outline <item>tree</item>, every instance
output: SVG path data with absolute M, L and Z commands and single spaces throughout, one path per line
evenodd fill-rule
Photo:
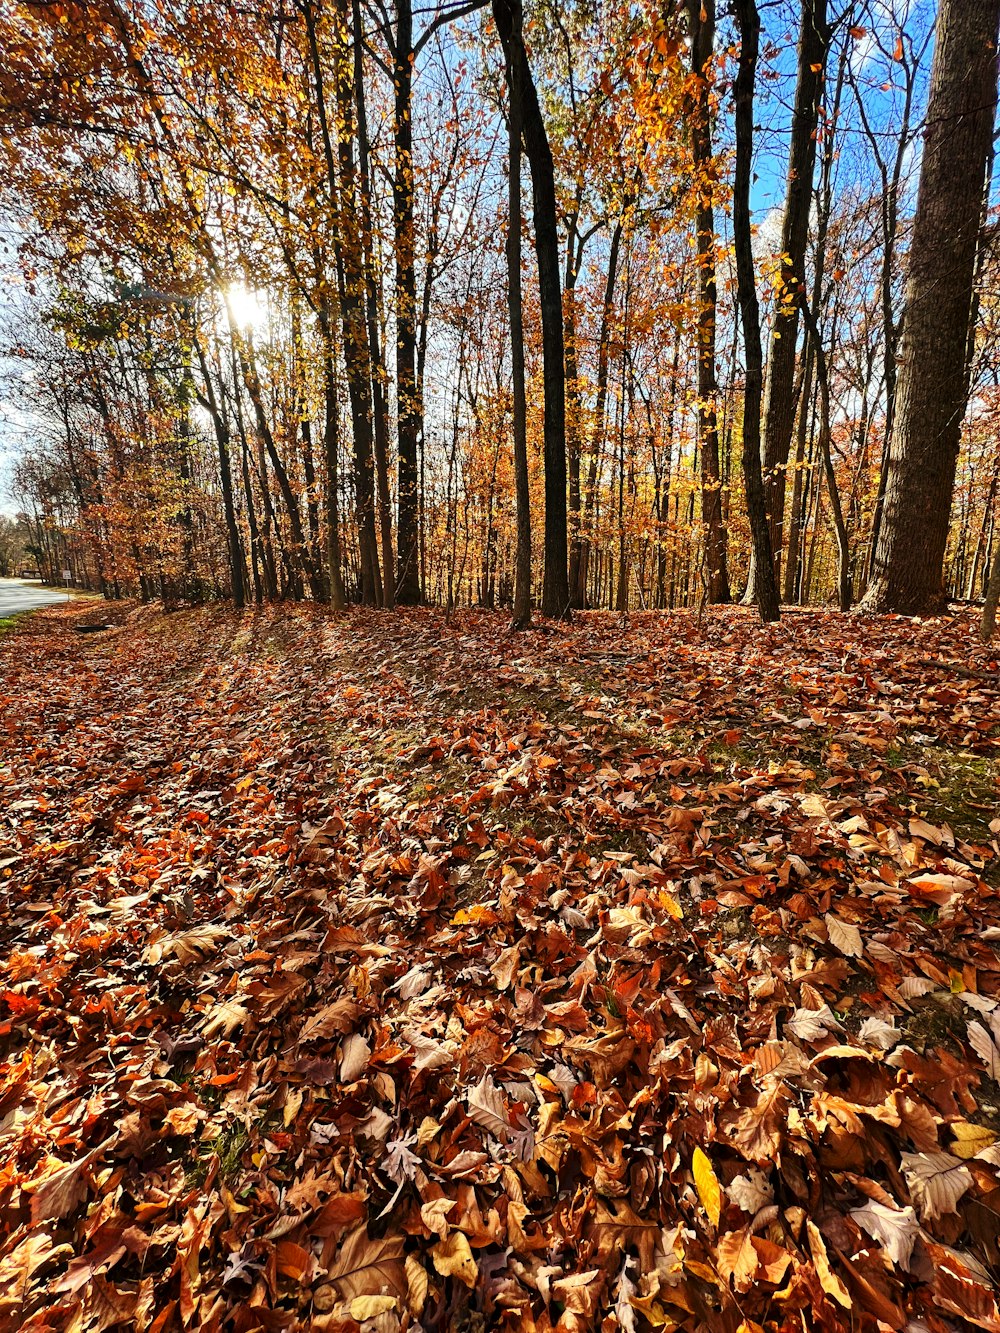
M 750 191 L 752 168 L 754 85 L 759 50 L 760 18 L 755 0 L 735 0 L 735 13 L 741 39 L 738 69 L 735 83 L 736 155 L 733 195 L 733 224 L 738 296 L 744 341 L 745 379 L 743 414 L 742 464 L 756 573 L 753 592 L 763 622 L 778 621 L 780 611 L 761 466 L 761 403 L 763 372 L 763 355 L 752 246 Z
M 516 549 L 512 622 L 516 629 L 526 628 L 531 621 L 531 519 L 526 427 L 526 407 L 521 268 L 521 135 L 520 109 L 522 96 L 516 84 L 520 76 L 518 66 L 508 63 L 506 74 L 511 93 L 508 115 L 508 230 L 506 247 L 512 374 L 512 427 L 516 506 Z
M 545 474 L 544 564 L 541 610 L 546 617 L 565 618 L 570 615 L 568 572 L 566 422 L 564 345 L 557 214 L 553 159 L 523 40 L 520 0 L 493 0 L 493 12 L 508 68 L 517 72 L 508 93 L 519 102 L 516 111 L 522 127 L 522 136 L 532 178 L 533 212 L 541 314 L 544 392 L 544 452 Z
M 805 291 L 804 263 L 808 239 L 820 106 L 823 94 L 825 65 L 830 42 L 826 0 L 802 0 L 801 23 L 797 55 L 797 70 L 780 249 L 780 282 L 771 334 L 763 421 L 762 464 L 772 552 L 777 578 L 782 550 L 787 467 L 795 415 L 795 368 L 800 299 Z M 757 575 L 756 560 L 752 562 L 746 600 L 753 601 Z
M 990 150 L 997 100 L 997 37 L 1000 24 L 1000 0 L 940 0 L 924 146 L 910 254 L 894 425 L 890 443 L 883 520 L 863 610 L 918 615 L 939 612 L 945 603 L 944 561 L 961 428 L 968 395 L 967 363 L 978 237 L 980 233 L 985 172 Z
M 716 362 L 717 288 L 713 197 L 717 171 L 712 149 L 712 114 L 710 90 L 715 33 L 715 0 L 687 0 L 691 51 L 691 91 L 688 108 L 695 179 L 696 208 L 695 216 L 698 280 L 698 411 L 701 452 L 702 514 L 706 532 L 705 552 L 709 601 L 716 603 L 730 602 L 727 562 L 727 539 L 723 516 L 719 452 Z

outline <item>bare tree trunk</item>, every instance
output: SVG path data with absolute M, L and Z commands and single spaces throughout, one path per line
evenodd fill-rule
M 941 0 L 922 162 L 910 254 L 905 317 L 882 524 L 863 610 L 917 615 L 938 612 L 945 603 L 944 561 L 962 420 L 967 400 L 967 354 L 985 171 L 990 148 L 997 97 L 996 43 L 1000 16 L 1000 0 Z
M 590 455 L 587 478 L 582 498 L 584 531 L 579 536 L 579 554 L 576 570 L 576 581 L 571 588 L 574 609 L 583 609 L 587 604 L 588 565 L 592 544 L 591 534 L 595 516 L 596 487 L 599 462 L 603 448 L 610 358 L 609 353 L 610 331 L 621 243 L 624 228 L 623 220 L 619 217 L 612 232 L 598 343 L 598 358 L 594 423 L 590 443 Z
M 351 409 L 360 565 L 361 600 L 367 605 L 379 605 L 382 595 L 375 524 L 372 419 L 373 414 L 370 351 L 367 333 L 365 307 L 366 290 L 364 261 L 356 224 L 358 205 L 351 134 L 354 121 L 351 108 L 353 75 L 343 51 L 336 64 L 335 79 L 337 94 L 337 157 L 335 161 L 326 107 L 323 70 L 312 0 L 303 4 L 316 92 L 315 101 L 322 137 L 329 193 L 339 230 L 335 256 L 339 308 L 343 325 L 344 357 Z M 339 0 L 337 41 L 341 46 L 347 40 L 346 5 Z
M 525 629 L 531 621 L 531 519 L 526 427 L 526 403 L 521 271 L 521 138 L 519 70 L 516 64 L 508 62 L 507 76 L 510 93 L 509 105 L 508 230 L 506 245 L 509 317 L 511 339 L 513 452 L 516 504 L 516 549 L 513 612 L 512 618 L 515 629 Z
M 246 599 L 244 576 L 244 559 L 234 500 L 230 451 L 230 439 L 228 425 L 220 410 L 214 387 L 208 362 L 200 340 L 196 335 L 194 341 L 205 389 L 204 403 L 212 420 L 217 442 L 221 486 L 226 524 L 232 593 L 235 606 L 243 609 Z
M 360 206 L 361 262 L 363 269 L 368 349 L 371 384 L 373 452 L 379 538 L 382 557 L 381 605 L 386 609 L 394 609 L 396 582 L 394 568 L 391 501 L 388 472 L 389 422 L 386 366 L 379 326 L 378 292 L 373 255 L 371 181 L 361 28 L 360 0 L 352 0 L 351 11 L 353 50 L 353 80 L 358 156 L 357 172 Z M 350 121 L 345 102 L 341 104 L 342 116 L 341 143 L 350 146 Z M 346 5 L 342 17 L 342 40 L 347 41 Z
M 989 641 L 995 631 L 997 610 L 1000 603 L 1000 542 L 998 542 L 993 556 L 993 560 L 987 585 L 980 630 L 981 640 L 985 643 Z
M 696 192 L 696 235 L 699 299 L 698 322 L 698 414 L 701 451 L 701 494 L 709 602 L 726 604 L 731 600 L 727 566 L 727 536 L 722 513 L 722 488 L 719 461 L 716 360 L 717 293 L 714 213 L 710 74 L 714 53 L 715 25 L 715 0 L 687 0 L 694 89 L 688 109 Z
M 553 618 L 568 618 L 570 614 L 567 549 L 567 471 L 565 415 L 565 375 L 557 210 L 553 158 L 524 46 L 520 0 L 493 0 L 493 14 L 509 68 L 516 64 L 519 76 L 511 91 L 519 97 L 523 142 L 531 169 L 535 243 L 537 257 L 542 329 L 544 404 L 545 515 L 542 613 Z
M 782 226 L 780 283 L 770 342 L 763 424 L 763 473 L 772 551 L 777 577 L 782 548 L 787 466 L 795 414 L 794 385 L 798 327 L 799 297 L 804 288 L 804 265 L 808 239 L 819 112 L 823 94 L 825 65 L 830 42 L 827 20 L 827 0 L 803 0 L 797 59 L 797 78 L 790 140 L 785 207 Z M 753 600 L 757 564 L 752 560 L 747 600 Z
M 762 476 L 760 444 L 763 358 L 752 246 L 750 196 L 752 165 L 754 86 L 759 47 L 760 23 L 756 0 L 735 0 L 734 10 L 741 37 L 741 47 L 735 87 L 736 123 L 736 157 L 733 196 L 733 222 L 738 294 L 744 340 L 746 375 L 743 418 L 742 460 L 748 512 L 757 572 L 754 593 L 763 623 L 779 620 L 780 611 Z

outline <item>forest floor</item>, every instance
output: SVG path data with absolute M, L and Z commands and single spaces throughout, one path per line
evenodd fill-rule
M 628 619 L 599 614 L 513 636 L 502 614 L 354 613 L 335 619 L 316 609 L 156 611 L 72 603 L 26 617 L 0 640 L 0 1329 L 32 1330 L 466 1330 L 986 1329 L 1000 1331 L 1000 678 L 966 615 L 924 623 L 796 611 L 766 630 L 744 609 Z M 72 627 L 104 615 L 113 628 L 81 636 Z

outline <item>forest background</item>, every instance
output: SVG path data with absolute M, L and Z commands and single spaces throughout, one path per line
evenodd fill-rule
M 237 603 L 283 598 L 509 606 L 516 596 L 519 379 L 524 373 L 524 594 L 555 616 L 577 607 L 686 607 L 757 594 L 743 457 L 748 400 L 762 402 L 763 509 L 780 599 L 913 611 L 983 594 L 995 547 L 998 374 L 994 224 L 988 188 L 976 187 L 974 274 L 933 275 L 965 303 L 962 403 L 963 427 L 890 514 L 904 554 L 928 504 L 945 514 L 940 542 L 911 588 L 871 582 L 889 492 L 907 276 L 934 49 L 935 5 L 918 0 L 782 3 L 715 14 L 714 4 L 481 6 L 421 7 L 301 2 L 287 5 L 5 5 L 2 22 L 10 58 L 0 84 L 5 190 L 5 391 L 14 541 L 49 579 L 171 602 L 233 595 Z M 738 289 L 739 194 L 751 211 L 753 291 L 759 301 L 767 389 L 748 360 Z M 734 90 L 752 10 L 760 59 L 745 61 L 754 99 L 740 184 Z M 980 122 L 992 117 L 966 67 L 948 96 L 964 86 Z

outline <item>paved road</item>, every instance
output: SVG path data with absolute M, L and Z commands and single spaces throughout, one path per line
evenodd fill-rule
M 54 589 L 46 588 L 37 583 L 16 579 L 0 579 L 0 618 L 67 600 L 67 594 Z

